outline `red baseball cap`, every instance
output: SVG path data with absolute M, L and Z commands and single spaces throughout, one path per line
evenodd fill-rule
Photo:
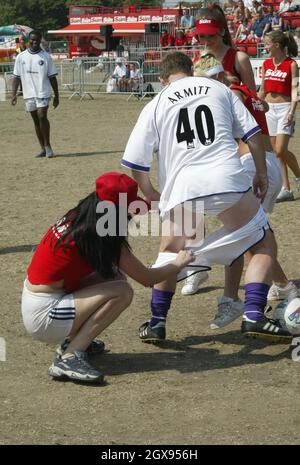
M 147 211 L 149 207 L 148 203 L 143 199 L 137 195 L 138 189 L 138 185 L 135 180 L 125 174 L 114 172 L 110 172 L 104 174 L 100 176 L 96 179 L 96 194 L 99 200 L 106 201 L 110 201 L 117 205 L 122 204 L 122 197 L 120 199 L 119 194 L 126 194 L 126 207 L 128 208 L 131 203 L 138 200 L 144 202 L 147 207 Z
M 208 36 L 218 34 L 223 28 L 222 24 L 218 21 L 213 19 L 207 18 L 201 18 L 196 20 L 196 34 Z

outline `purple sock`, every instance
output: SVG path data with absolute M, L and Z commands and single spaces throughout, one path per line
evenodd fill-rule
M 151 307 L 152 317 L 150 321 L 150 327 L 153 327 L 159 323 L 165 324 L 166 319 L 168 311 L 171 305 L 172 298 L 174 294 L 174 292 L 160 290 L 155 288 L 152 289 L 152 294 Z
M 245 308 L 244 315 L 250 320 L 256 321 L 261 320 L 264 316 L 264 310 L 267 303 L 267 296 L 270 286 L 264 283 L 250 283 L 245 285 Z

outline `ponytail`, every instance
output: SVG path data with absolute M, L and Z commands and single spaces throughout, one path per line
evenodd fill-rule
M 285 32 L 286 42 L 287 52 L 288 50 L 288 56 L 293 57 L 297 57 L 298 55 L 298 46 L 296 42 L 292 33 L 290 32 Z
M 272 32 L 266 34 L 266 36 L 270 38 L 270 40 L 274 43 L 278 43 L 280 46 L 281 50 L 285 52 L 287 49 L 287 55 L 290 57 L 297 57 L 298 53 L 298 47 L 293 35 L 289 32 L 282 33 L 284 32 L 278 30 L 276 31 L 270 31 Z

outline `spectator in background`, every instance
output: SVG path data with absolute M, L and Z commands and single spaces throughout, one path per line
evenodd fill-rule
M 126 69 L 126 67 L 122 60 L 120 58 L 116 60 L 116 66 L 113 72 L 112 77 L 112 78 L 116 80 L 116 84 L 119 91 L 122 91 L 125 83 Z
M 269 22 L 271 22 L 273 17 L 274 9 L 273 5 L 268 5 L 267 7 L 267 11 L 264 15 L 265 18 L 268 19 Z
M 22 36 L 18 38 L 17 37 L 15 41 L 16 43 L 16 56 L 27 49 L 25 40 L 23 36 Z
M 250 11 L 253 6 L 253 1 L 251 0 L 244 0 L 245 13 L 246 17 L 247 17 L 251 16 Z
M 254 16 L 254 22 L 251 28 L 256 36 L 261 39 L 263 38 L 269 27 L 269 22 L 267 18 L 263 16 L 262 12 L 255 14 Z
M 282 0 L 279 6 L 279 14 L 285 13 L 285 12 L 289 11 L 290 7 L 290 3 L 289 0 Z
M 192 16 L 190 14 L 188 9 L 184 9 L 186 10 L 183 10 L 183 15 L 180 20 L 180 25 L 183 29 L 195 27 L 195 18 Z
M 298 57 L 300 53 L 300 27 L 297 27 L 295 30 L 294 38 L 298 48 Z
M 141 78 L 141 74 L 140 69 L 137 69 L 135 63 L 130 63 L 129 66 L 129 78 L 127 81 L 127 90 L 130 92 L 137 90 Z
M 160 40 L 160 46 L 163 47 L 169 47 L 174 45 L 174 40 L 175 40 L 173 35 L 168 33 L 167 29 L 162 29 Z
M 277 30 L 283 31 L 284 29 L 284 23 L 282 17 L 280 16 L 278 11 L 274 11 L 270 22 L 269 21 L 269 26 L 267 32 L 269 32 Z
M 247 40 L 248 42 L 252 42 L 253 44 L 253 42 L 257 43 L 261 41 L 261 39 L 256 36 L 253 30 L 250 30 L 249 35 L 248 33 Z
M 253 6 L 249 8 L 250 13 L 252 17 L 256 14 L 264 12 L 263 11 L 262 6 L 260 1 L 256 0 L 253 0 L 252 5 Z
M 16 38 L 15 43 L 16 41 L 16 57 L 22 52 L 26 50 L 27 47 L 26 46 L 25 40 L 23 36 L 19 36 L 21 37 Z M 21 80 L 19 86 L 19 91 L 18 95 L 22 95 L 22 85 Z
M 229 32 L 232 37 L 235 37 L 236 33 L 236 31 L 235 24 L 233 20 L 229 20 L 227 21 L 228 27 Z
M 245 16 L 245 9 L 244 4 L 242 0 L 239 0 L 237 5 L 234 10 L 234 19 L 236 22 L 240 22 L 244 20 Z
M 239 25 L 235 35 L 235 40 L 238 42 L 245 41 L 247 38 L 250 32 L 251 27 L 247 18 L 245 18 L 240 25 Z M 229 25 L 228 23 L 228 27 L 229 29 Z M 230 33 L 230 28 L 229 31 Z
M 223 6 L 223 10 L 226 16 L 227 15 L 231 15 L 233 12 L 233 7 L 231 3 L 230 5 L 230 0 L 227 4 L 226 1 Z M 252 0 L 245 0 L 244 5 L 245 3 L 245 7 L 246 6 L 245 2 L 249 1 L 252 5 Z
M 187 40 L 185 34 L 183 30 L 180 29 L 176 31 L 175 39 L 174 44 L 174 46 L 179 47 L 181 47 L 187 45 Z

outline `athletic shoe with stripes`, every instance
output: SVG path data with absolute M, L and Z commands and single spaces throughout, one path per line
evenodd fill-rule
M 90 355 L 96 355 L 104 352 L 105 348 L 105 344 L 103 341 L 99 340 L 93 340 L 86 350 L 89 356 Z M 60 356 L 65 352 L 70 342 L 70 341 L 67 337 L 62 344 L 57 347 L 56 352 L 57 355 Z
M 72 355 L 66 358 L 57 357 L 52 364 L 49 369 L 49 375 L 53 378 L 59 380 L 69 380 L 78 381 L 90 383 L 103 383 L 104 379 L 104 375 L 89 364 L 88 359 L 88 355 L 86 352 L 76 351 Z
M 241 331 L 244 336 L 249 337 L 257 338 L 265 340 L 269 342 L 274 342 L 291 343 L 293 336 L 289 332 L 281 328 L 280 324 L 278 320 L 269 319 L 266 317 L 260 320 L 256 321 L 251 320 L 244 316 L 242 322 Z
M 142 325 L 139 329 L 139 338 L 145 341 L 151 341 L 164 340 L 166 336 L 166 333 L 165 324 L 159 323 L 153 327 L 150 327 L 149 322 L 148 320 L 147 322 Z

